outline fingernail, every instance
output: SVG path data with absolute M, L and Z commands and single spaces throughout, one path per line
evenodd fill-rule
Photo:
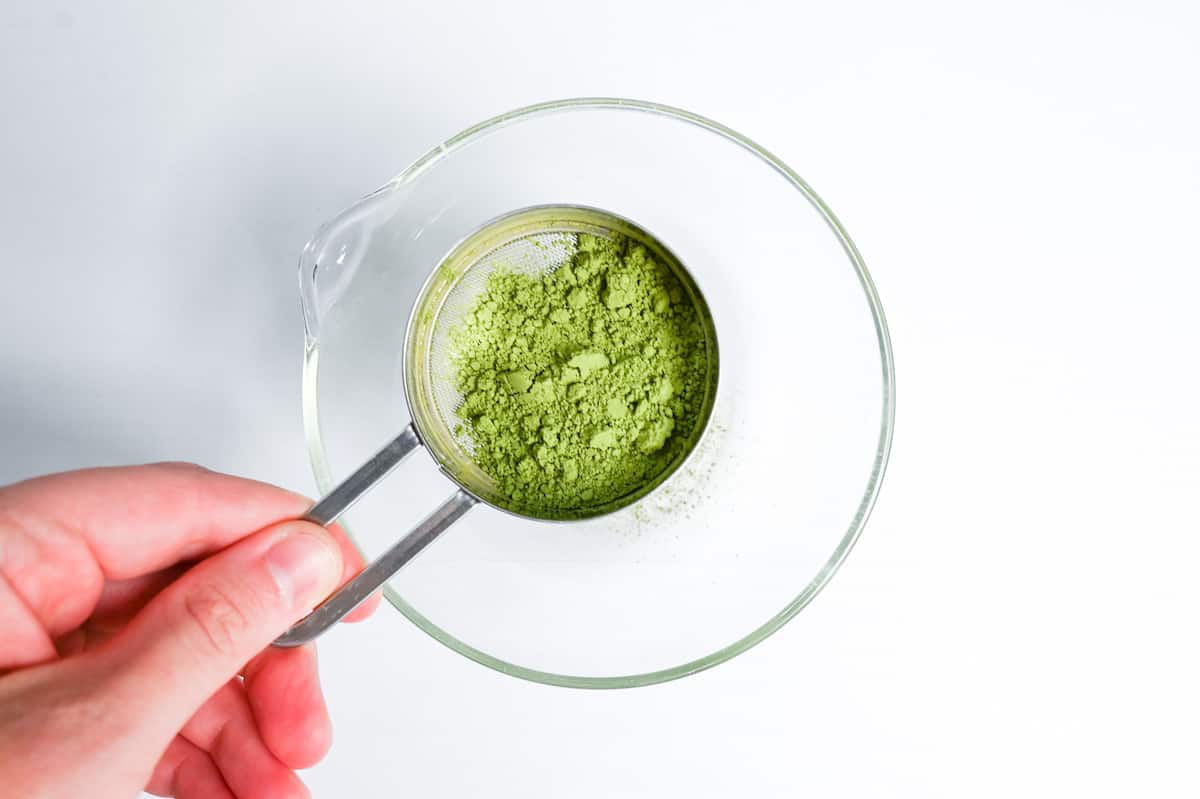
M 307 530 L 296 530 L 289 533 L 271 547 L 266 556 L 266 564 L 282 596 L 297 610 L 308 610 L 323 599 L 335 586 L 341 570 L 340 556 L 335 544 L 327 533 Z

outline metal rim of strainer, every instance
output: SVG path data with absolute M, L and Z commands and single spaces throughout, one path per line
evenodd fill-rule
M 566 675 L 528 667 L 496 657 L 459 639 L 424 615 L 387 584 L 382 593 L 393 607 L 431 637 L 461 655 L 504 674 L 542 684 L 583 689 L 614 689 L 646 686 L 679 679 L 719 665 L 766 640 L 806 607 L 832 578 L 855 545 L 876 502 L 890 454 L 895 425 L 895 370 L 890 334 L 879 295 L 859 250 L 834 212 L 803 178 L 774 154 L 739 132 L 706 117 L 666 104 L 624 98 L 586 97 L 554 100 L 518 108 L 473 125 L 427 151 L 393 179 L 317 231 L 305 249 L 300 266 L 301 293 L 305 311 L 306 346 L 302 393 L 306 441 L 317 486 L 326 493 L 336 485 L 321 432 L 318 409 L 317 378 L 319 361 L 315 335 L 318 306 L 315 284 L 316 254 L 320 241 L 373 197 L 413 184 L 422 174 L 450 156 L 502 127 L 539 117 L 575 111 L 617 111 L 666 118 L 707 131 L 748 152 L 786 180 L 820 214 L 840 244 L 859 281 L 872 316 L 879 351 L 882 380 L 880 426 L 872 465 L 858 504 L 842 538 L 821 569 L 799 591 L 791 601 L 757 627 L 723 647 L 677 665 L 654 670 L 610 676 Z M 342 522 L 353 538 L 350 524 Z
M 442 473 L 471 497 L 506 514 L 539 522 L 564 523 L 595 520 L 628 507 L 655 494 L 694 457 L 710 425 L 719 390 L 719 347 L 715 323 L 701 286 L 682 260 L 657 236 L 632 220 L 607 210 L 579 204 L 555 203 L 523 207 L 494 217 L 461 238 L 430 273 L 417 294 L 407 322 L 403 345 L 403 377 L 406 401 L 415 431 Z M 432 338 L 438 334 L 439 323 L 447 300 L 466 277 L 492 254 L 522 239 L 553 233 L 589 233 L 610 237 L 614 232 L 646 246 L 680 282 L 697 313 L 705 333 L 707 371 L 704 397 L 697 421 L 681 454 L 653 478 L 629 493 L 597 505 L 578 508 L 556 517 L 521 512 L 519 505 L 502 496 L 492 481 L 472 460 L 459 436 L 455 436 L 435 395 Z

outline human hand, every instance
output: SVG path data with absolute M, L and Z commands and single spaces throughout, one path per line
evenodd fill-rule
M 54 475 L 0 488 L 0 794 L 25 799 L 127 799 L 142 790 L 183 799 L 290 799 L 309 795 L 294 771 L 318 762 L 330 745 L 330 724 L 318 682 L 315 648 L 270 649 L 271 641 L 362 566 L 361 559 L 343 535 L 297 519 L 309 506 L 308 500 L 275 487 L 178 463 L 91 470 Z M 360 607 L 348 620 L 363 618 L 378 601 Z

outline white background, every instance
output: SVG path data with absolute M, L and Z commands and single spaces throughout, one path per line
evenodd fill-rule
M 335 631 L 323 643 L 323 671 L 338 737 L 328 760 L 305 776 L 317 796 L 394 797 L 822 797 L 1196 796 L 1200 666 L 1196 630 L 1200 471 L 1196 297 L 1200 284 L 1199 14 L 1192 2 L 566 4 L 562 2 L 329 4 L 0 3 L 0 369 L 0 481 L 85 465 L 179 458 L 312 491 L 299 416 L 300 321 L 293 266 L 315 227 L 458 129 L 521 104 L 570 95 L 627 95 L 683 106 L 743 131 L 788 161 L 835 209 L 861 248 L 879 288 L 895 342 L 899 400 L 895 449 L 877 508 L 855 553 L 823 594 L 780 633 L 735 661 L 673 684 L 622 692 L 580 692 L 528 684 L 490 671 L 444 649 L 386 608 L 369 625 Z

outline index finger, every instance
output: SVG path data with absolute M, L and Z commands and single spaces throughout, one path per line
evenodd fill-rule
M 79 625 L 94 608 L 106 580 L 126 580 L 207 555 L 269 525 L 301 516 L 312 503 L 307 498 L 266 483 L 213 472 L 191 464 L 166 463 L 142 466 L 90 469 L 37 478 L 0 489 L 0 571 L 52 636 Z M 362 561 L 356 549 L 338 532 L 348 575 L 360 570 Z

